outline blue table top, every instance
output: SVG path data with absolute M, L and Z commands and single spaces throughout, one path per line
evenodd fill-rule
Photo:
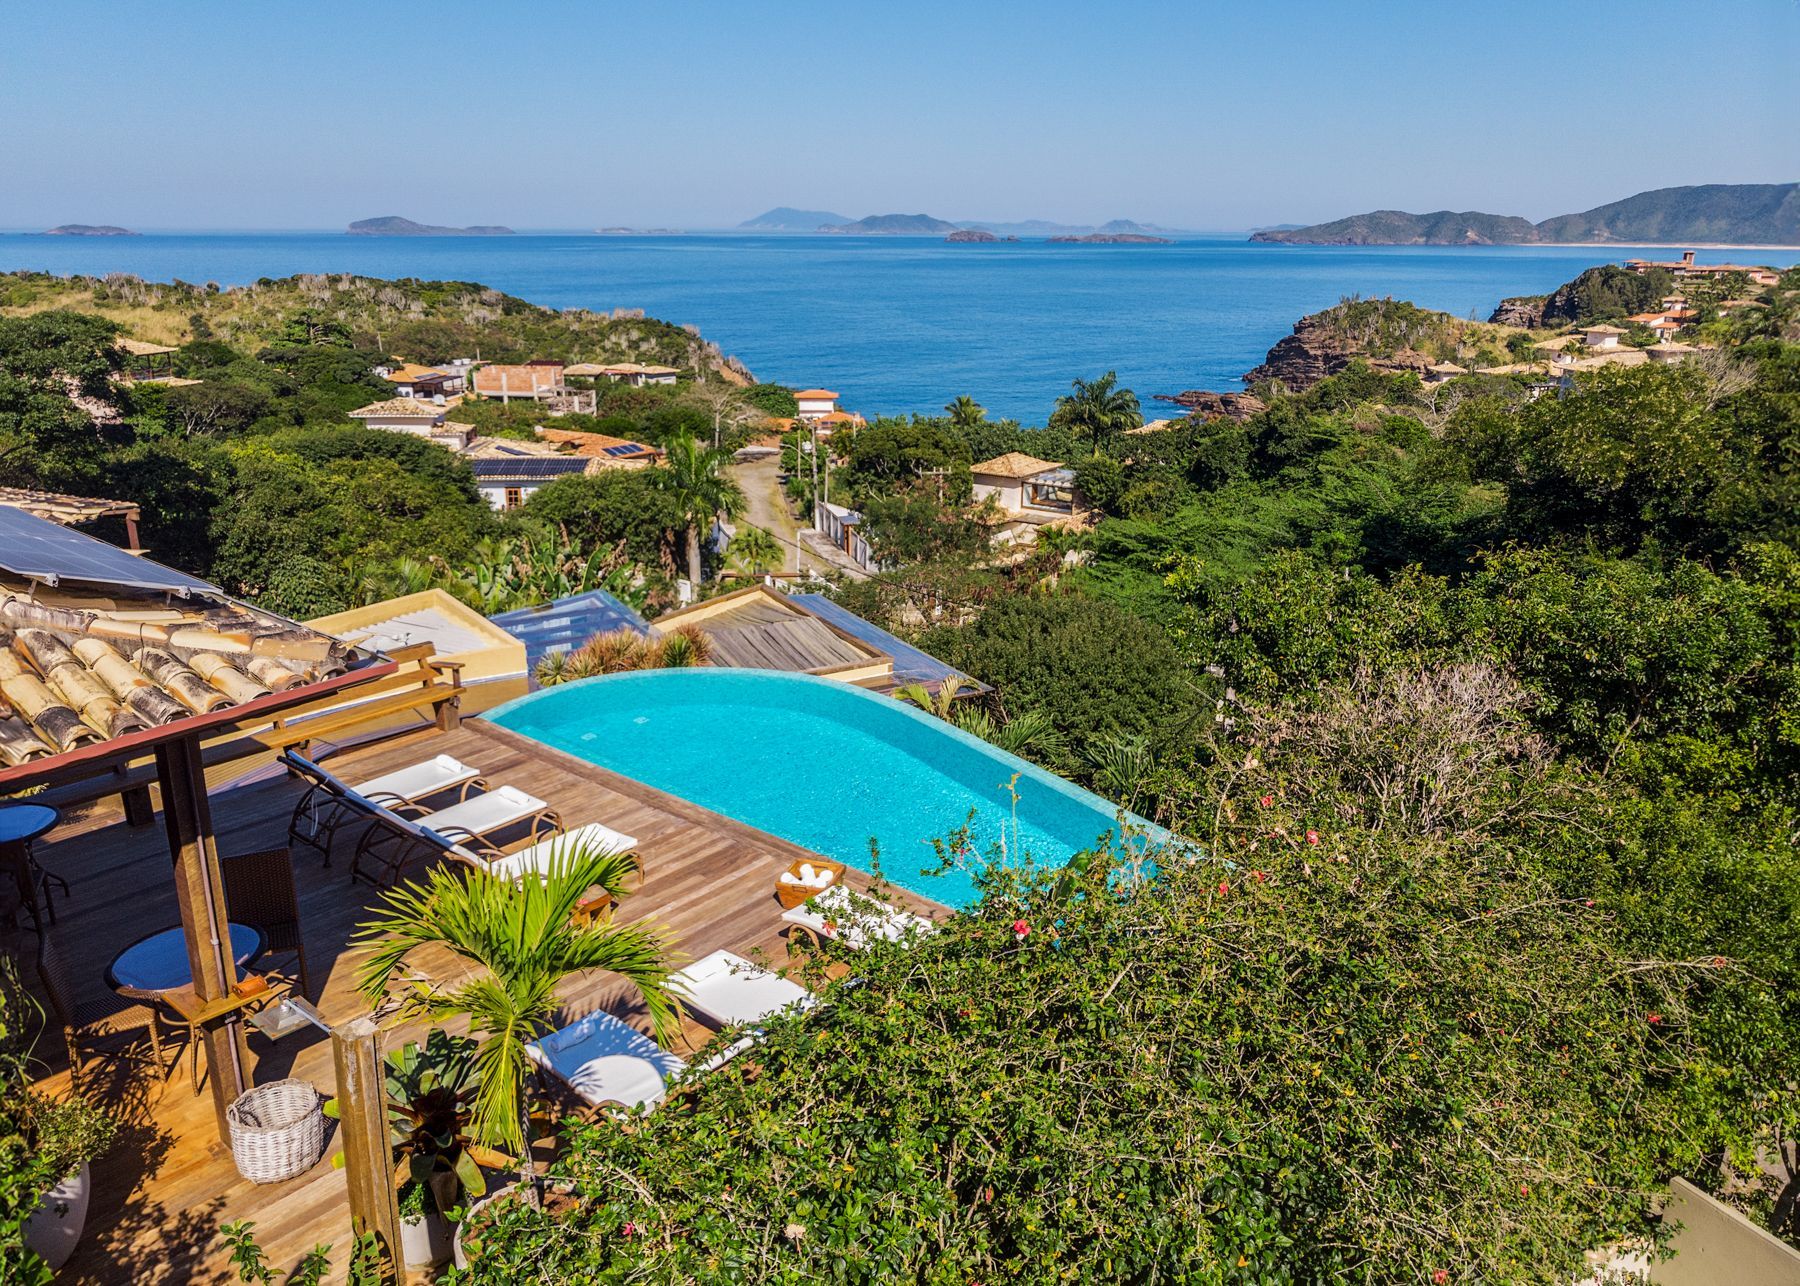
M 48 806 L 32 804 L 0 805 L 0 844 L 35 839 L 56 825 L 60 818 L 59 811 Z
M 191 984 L 192 978 L 183 930 L 178 925 L 145 938 L 124 949 L 113 961 L 107 972 L 108 985 L 139 992 L 173 991 Z M 253 927 L 233 923 L 228 927 L 235 962 L 242 967 L 261 950 L 261 933 Z

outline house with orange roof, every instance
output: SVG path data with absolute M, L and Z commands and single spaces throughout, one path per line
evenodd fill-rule
M 599 469 L 637 470 L 661 463 L 667 454 L 660 447 L 598 433 L 540 427 L 535 430 L 539 440 L 569 454 L 592 460 Z

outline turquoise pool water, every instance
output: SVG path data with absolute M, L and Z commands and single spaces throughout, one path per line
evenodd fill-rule
M 978 853 L 1002 843 L 1009 854 L 1022 851 L 1041 866 L 1057 867 L 1119 825 L 1111 803 L 890 697 L 875 695 L 833 680 L 744 670 L 688 669 L 609 676 L 551 688 L 501 706 L 486 716 L 501 726 L 861 869 L 870 870 L 870 839 L 878 842 L 883 873 L 892 882 L 950 907 L 968 906 L 977 896 L 967 873 L 923 874 L 936 861 L 930 842 L 963 824 L 973 810 L 973 840 Z M 1007 782 L 1017 773 L 1017 838 Z

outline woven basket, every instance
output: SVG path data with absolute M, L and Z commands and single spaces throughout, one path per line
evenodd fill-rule
M 259 1184 L 281 1182 L 304 1173 L 316 1164 L 324 1152 L 326 1127 L 321 1098 L 314 1086 L 300 1079 L 284 1079 L 250 1089 L 234 1101 L 227 1110 L 233 1156 L 242 1177 Z
M 794 909 L 843 879 L 847 868 L 844 864 L 820 858 L 807 859 L 796 859 L 787 869 L 787 873 L 799 877 L 802 864 L 809 864 L 817 871 L 828 871 L 833 877 L 829 884 L 822 886 L 807 886 L 777 882 L 776 891 L 778 900 L 785 909 Z

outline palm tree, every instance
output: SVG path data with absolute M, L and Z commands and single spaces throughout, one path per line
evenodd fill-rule
M 577 904 L 596 885 L 618 899 L 637 866 L 631 854 L 605 854 L 587 845 L 574 844 L 554 853 L 543 878 L 515 882 L 476 871 L 462 878 L 449 866 L 436 867 L 424 880 L 386 892 L 374 918 L 360 926 L 354 945 L 367 955 L 358 972 L 358 987 L 371 1004 L 378 1003 L 402 976 L 408 955 L 421 945 L 445 948 L 476 971 L 455 984 L 443 985 L 415 975 L 404 978 L 398 997 L 403 1016 L 439 1021 L 463 1015 L 481 1044 L 477 1057 L 479 1086 L 472 1105 L 471 1133 L 482 1144 L 523 1157 L 529 1141 L 525 1045 L 554 1028 L 558 984 L 569 975 L 597 969 L 616 973 L 632 984 L 644 1004 L 659 1042 L 676 1033 L 676 1006 L 669 981 L 668 940 L 664 931 L 605 918 L 577 928 L 571 921 Z
M 1131 390 L 1118 387 L 1116 371 L 1110 371 L 1095 380 L 1076 379 L 1072 383 L 1072 393 L 1058 399 L 1052 423 L 1091 438 L 1094 456 L 1099 456 L 1103 444 L 1119 432 L 1140 426 L 1143 422 L 1138 400 Z
M 1042 759 L 1055 757 L 1067 748 L 1067 739 L 1047 713 L 1039 709 L 1028 710 L 1000 723 L 985 709 L 974 707 L 956 711 L 951 719 L 960 729 L 984 740 L 1009 753 Z
M 689 578 L 697 587 L 702 581 L 701 548 L 701 528 L 709 525 L 721 514 L 728 518 L 735 517 L 743 511 L 745 500 L 741 487 L 724 472 L 731 459 L 731 452 L 703 445 L 691 436 L 682 435 L 666 443 L 666 463 L 658 472 L 659 484 L 677 496 L 685 524 Z
M 934 694 L 922 683 L 907 684 L 894 689 L 893 696 L 897 699 L 910 703 L 940 719 L 950 721 L 957 700 L 965 690 L 973 690 L 974 686 L 971 682 L 959 676 L 953 676 L 941 681 L 938 691 Z
M 753 574 L 760 575 L 764 568 L 779 562 L 782 556 L 781 546 L 774 536 L 765 530 L 754 526 L 747 526 L 732 539 L 731 549 Z
M 985 420 L 986 410 L 970 396 L 963 395 L 958 397 L 944 408 L 949 415 L 953 427 L 959 429 L 970 429 L 980 424 Z

